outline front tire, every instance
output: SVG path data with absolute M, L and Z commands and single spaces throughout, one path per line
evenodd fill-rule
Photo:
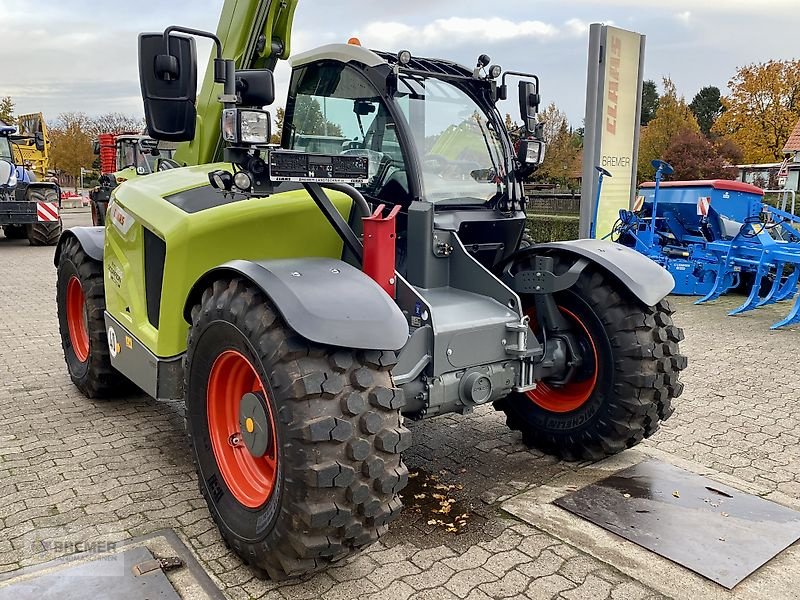
M 399 454 L 410 445 L 410 433 L 401 422 L 402 392 L 392 387 L 389 370 L 397 360 L 393 352 L 359 351 L 322 346 L 306 341 L 289 328 L 260 291 L 239 280 L 219 281 L 204 292 L 201 303 L 193 308 L 185 369 L 186 381 L 187 427 L 201 491 L 226 543 L 246 562 L 277 580 L 318 570 L 378 540 L 403 507 L 398 495 L 408 482 L 408 472 Z
M 583 348 L 584 365 L 574 381 L 565 385 L 552 385 L 542 381 L 536 390 L 525 394 L 515 393 L 496 403 L 496 408 L 506 413 L 508 427 L 521 432 L 525 443 L 568 460 L 597 460 L 634 446 L 657 431 L 661 422 L 673 414 L 672 400 L 682 394 L 683 386 L 679 381 L 679 374 L 687 365 L 687 358 L 680 354 L 679 343 L 684 337 L 682 330 L 673 324 L 673 312 L 666 299 L 655 306 L 645 306 L 606 272 L 589 266 L 571 289 L 555 294 L 556 304 L 573 327 L 579 346 Z M 564 273 L 570 264 L 562 261 L 556 265 L 556 273 Z M 533 298 L 522 298 L 530 308 Z
M 74 237 L 65 241 L 60 255 L 57 273 L 57 299 L 59 327 L 64 355 L 70 377 L 78 389 L 89 398 L 103 398 L 132 390 L 132 383 L 112 367 L 104 322 L 105 302 L 102 264 L 88 257 Z

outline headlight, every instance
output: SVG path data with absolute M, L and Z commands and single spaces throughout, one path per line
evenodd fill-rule
M 233 180 L 234 184 L 239 190 L 244 191 L 249 191 L 252 187 L 252 180 L 248 172 L 242 171 L 238 171 L 234 176 Z
M 259 110 L 225 109 L 222 116 L 222 133 L 224 141 L 235 144 L 267 145 L 270 141 L 271 135 L 271 118 L 268 112 Z
M 240 118 L 240 142 L 250 144 L 269 144 L 271 135 L 270 116 L 266 111 L 243 110 L 239 112 Z

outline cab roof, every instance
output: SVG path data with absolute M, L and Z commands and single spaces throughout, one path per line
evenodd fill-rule
M 290 63 L 293 68 L 322 60 L 331 60 L 344 63 L 355 62 L 361 63 L 369 67 L 374 67 L 388 62 L 376 53 L 360 46 L 351 44 L 329 44 L 306 52 L 295 55 L 289 59 Z

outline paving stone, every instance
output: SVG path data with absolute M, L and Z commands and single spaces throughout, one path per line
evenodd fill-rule
M 548 600 L 554 598 L 563 592 L 574 588 L 575 584 L 567 579 L 557 574 L 549 575 L 548 576 L 536 579 L 529 585 L 524 596 L 533 600 Z M 588 596 L 584 598 L 594 600 L 595 596 Z
M 411 557 L 411 561 L 417 566 L 422 569 L 428 569 L 435 564 L 444 559 L 454 556 L 455 552 L 450 548 L 446 546 L 437 546 L 437 547 L 421 550 L 416 553 Z
M 445 588 L 452 592 L 459 597 L 464 598 L 475 588 L 481 584 L 497 580 L 497 576 L 483 568 L 479 568 L 460 571 L 451 577 L 445 584 Z

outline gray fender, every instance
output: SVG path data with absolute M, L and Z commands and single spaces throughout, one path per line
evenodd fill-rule
M 400 350 L 408 340 L 409 330 L 406 318 L 390 296 L 375 282 L 361 271 L 342 261 L 324 258 L 302 258 L 295 259 L 256 261 L 234 260 L 209 271 L 196 282 L 189 294 L 184 312 L 187 322 L 191 322 L 191 308 L 200 302 L 203 291 L 221 277 L 243 277 L 258 287 L 271 301 L 291 328 L 306 339 L 319 344 L 358 349 L 383 350 Z
M 675 281 L 669 272 L 642 254 L 621 244 L 600 240 L 584 239 L 579 240 L 539 244 L 524 250 L 535 254 L 537 250 L 553 250 L 571 253 L 585 258 L 605 269 L 615 277 L 647 306 L 653 306 L 666 297 L 674 288 Z
M 61 235 L 55 251 L 54 263 L 57 267 L 64 244 L 68 239 L 72 238 L 76 239 L 85 253 L 91 258 L 99 262 L 103 262 L 104 234 L 104 227 L 74 227 L 64 231 Z

